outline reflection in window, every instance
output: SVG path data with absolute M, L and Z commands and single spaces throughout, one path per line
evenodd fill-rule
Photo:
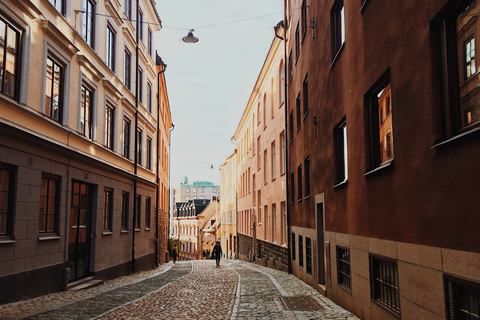
M 84 85 L 82 85 L 81 94 L 81 99 L 80 122 L 80 133 L 88 138 L 92 139 L 92 118 L 93 114 L 92 101 L 93 92 Z
M 19 54 L 20 56 L 19 48 L 21 32 L 12 25 L 10 24 L 0 16 L 0 92 L 8 95 L 14 98 L 17 96 L 18 68 Z
M 46 115 L 55 120 L 60 121 L 61 117 L 62 105 L 63 83 L 63 66 L 61 65 L 49 55 L 47 58 L 46 82 L 45 97 L 45 111 Z

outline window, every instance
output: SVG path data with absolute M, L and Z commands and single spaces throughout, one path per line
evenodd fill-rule
M 4 237 L 8 237 L 12 236 L 14 200 L 14 191 L 15 187 L 14 180 L 14 172 L 13 167 L 9 166 L 4 166 L 0 164 L 0 238 Z
M 139 37 L 143 42 L 143 13 L 141 9 L 139 8 L 138 16 L 138 20 L 137 24 L 138 28 Z
M 129 51 L 125 49 L 124 54 L 124 83 L 126 87 L 130 90 L 131 90 L 131 55 Z
M 302 42 L 307 32 L 307 7 L 306 0 L 303 0 L 301 7 L 301 14 L 302 32 Z
M 367 107 L 370 115 L 370 169 L 373 169 L 393 160 L 394 156 L 393 137 L 392 103 L 391 100 L 391 85 L 387 74 L 366 94 Z
M 285 61 L 281 60 L 279 70 L 280 81 L 278 82 L 279 84 L 279 93 L 280 97 L 279 102 L 280 100 L 280 106 L 284 104 L 285 98 L 285 73 L 284 62 Z
M 84 0 L 84 11 L 82 19 L 82 34 L 83 38 L 87 43 L 90 47 L 94 48 L 94 43 L 95 25 L 94 20 L 95 22 L 95 3 L 91 0 Z
M 293 121 L 294 117 L 293 114 L 293 110 L 290 114 L 289 119 L 290 135 L 290 142 L 291 144 L 293 142 L 294 132 L 293 126 L 294 128 Z
M 351 282 L 350 259 L 350 250 L 348 249 L 337 246 L 337 281 L 339 286 L 350 292 L 351 292 Z
M 127 158 L 130 158 L 130 120 L 125 118 L 124 117 L 123 126 L 122 145 L 122 155 Z
M 307 115 L 309 110 L 308 93 L 308 73 L 305 77 L 303 84 L 303 115 L 304 113 L 303 118 L 304 120 L 306 116 Z
M 280 135 L 281 147 L 281 155 L 280 159 L 281 163 L 280 168 L 281 166 L 281 173 L 282 175 L 285 174 L 286 170 L 286 148 L 285 133 L 283 130 Z
M 296 111 L 297 129 L 296 129 L 298 133 L 299 128 L 300 130 L 301 124 L 301 120 L 302 116 L 301 111 L 301 98 L 299 93 L 296 99 Z
M 147 82 L 147 109 L 149 113 L 152 113 L 152 84 L 149 82 Z
M 272 180 L 275 180 L 276 178 L 276 155 L 275 142 L 274 140 L 271 144 L 271 169 L 272 167 L 271 172 Z
M 298 201 L 301 201 L 302 199 L 302 165 L 299 165 L 297 169 L 297 175 L 298 193 Z
M 292 260 L 297 260 L 296 257 L 296 234 L 292 232 L 291 235 L 291 242 L 292 248 L 291 246 L 292 250 L 291 248 L 292 256 Z
M 307 157 L 304 162 L 304 168 L 305 186 L 305 198 L 309 197 L 310 195 L 310 157 Z
M 263 157 L 264 159 L 264 184 L 267 184 L 268 180 L 268 163 L 267 152 L 267 148 L 266 150 L 265 148 Z
M 143 70 L 140 68 L 138 68 L 138 93 L 137 91 L 139 101 L 142 103 L 143 103 Z
M 282 244 L 285 245 L 286 245 L 287 237 L 287 222 L 286 209 L 285 202 L 281 202 L 282 221 Z
M 267 126 L 268 111 L 267 100 L 267 96 L 265 92 L 263 100 L 263 112 L 264 126 L 264 130 Z
M 125 13 L 129 20 L 132 20 L 132 0 L 125 0 Z
M 370 256 L 370 262 L 371 296 L 374 301 L 394 313 L 398 315 L 400 314 L 400 299 L 398 283 L 398 278 L 397 263 Z
M 304 267 L 304 255 L 303 240 L 303 236 L 301 235 L 300 234 L 298 239 L 299 247 L 299 265 L 300 267 Z
M 260 124 L 261 120 L 261 113 L 260 102 L 258 102 L 257 107 L 257 127 Z
M 266 205 L 264 206 L 265 222 L 265 240 L 268 241 L 269 239 L 269 227 L 268 220 L 269 222 L 268 210 L 268 206 Z
M 121 205 L 121 229 L 124 230 L 128 230 L 128 224 L 129 216 L 128 212 L 129 208 L 129 193 L 127 192 L 122 192 Z
M 272 204 L 272 217 L 273 221 L 272 225 L 273 233 L 273 243 L 276 243 L 277 241 L 277 235 L 276 228 L 277 230 L 276 210 L 276 204 Z
M 288 63 L 288 78 L 289 76 L 288 83 L 290 84 L 292 80 L 293 76 L 293 55 L 292 51 L 290 51 Z
M 261 139 L 260 135 L 257 139 L 257 170 L 260 170 L 261 168 Z
M 112 226 L 113 204 L 113 190 L 109 188 L 105 188 L 104 191 L 104 198 L 103 219 L 103 230 L 107 230 L 112 231 Z
M 147 169 L 151 170 L 152 168 L 152 139 L 149 137 L 147 137 L 146 152 L 146 165 Z
M 140 228 L 141 230 L 141 196 L 137 194 L 136 197 L 136 207 L 135 224 L 135 229 L 139 230 Z
M 294 202 L 295 197 L 294 192 L 295 188 L 294 187 L 294 172 L 292 172 L 290 176 L 290 189 L 291 187 L 290 194 L 291 204 L 295 203 Z
M 0 15 L 0 39 L 2 39 L 0 42 L 0 92 L 16 99 L 18 97 L 19 81 L 19 75 L 20 47 L 22 32 L 11 24 Z
M 150 197 L 146 197 L 145 210 L 145 228 L 148 228 L 148 230 L 151 226 L 151 199 Z
M 445 287 L 446 299 L 445 304 L 447 307 L 447 320 L 466 319 L 480 319 L 480 284 L 473 282 L 455 278 L 448 275 L 445 279 Z
M 63 15 L 65 16 L 65 0 L 49 0 L 49 1 L 57 10 L 59 12 Z
M 142 138 L 143 134 L 142 130 L 138 129 L 137 132 L 137 162 L 140 166 L 142 163 Z
M 480 81 L 477 76 L 476 57 L 476 35 L 478 4 L 474 1 L 458 1 L 453 10 L 447 13 L 437 26 L 438 41 L 439 45 L 438 52 L 442 69 L 442 85 L 444 89 L 443 96 L 443 137 L 447 139 L 466 131 L 480 123 L 480 113 L 479 98 L 480 92 L 478 88 Z
M 256 202 L 256 182 L 255 175 L 254 173 L 252 177 L 253 191 L 253 203 L 255 206 Z
M 306 273 L 310 275 L 312 275 L 312 247 L 311 242 L 312 244 L 311 238 L 307 237 L 306 238 Z
M 41 186 L 40 202 L 39 233 L 56 233 L 58 230 L 58 209 L 59 189 L 60 191 L 59 179 L 48 176 L 42 177 Z
M 342 48 L 345 41 L 345 21 L 344 4 L 343 0 L 338 0 L 334 5 L 331 12 L 332 25 L 333 35 L 332 40 L 333 38 L 334 57 L 335 59 L 338 54 Z
M 348 178 L 348 163 L 347 140 L 347 134 L 346 117 L 334 128 L 335 136 L 336 153 L 337 179 L 337 183 L 345 182 Z
M 81 99 L 80 122 L 80 133 L 91 140 L 93 137 L 92 119 L 93 115 L 93 91 L 88 88 L 84 85 L 82 85 L 81 92 Z
M 109 68 L 114 72 L 115 72 L 115 63 L 116 41 L 116 34 L 114 30 L 110 25 L 111 24 L 107 24 L 107 33 L 106 54 L 106 63 Z
M 107 103 L 106 107 L 105 124 L 105 145 L 108 149 L 113 150 L 114 129 L 114 113 L 115 109 L 109 105 Z
M 152 32 L 149 27 L 148 30 L 148 37 L 147 41 L 148 41 L 147 47 L 148 49 L 148 53 L 151 55 L 149 56 L 153 56 L 153 41 Z
M 59 122 L 61 121 L 63 106 L 63 77 L 64 67 L 54 59 L 50 54 L 47 58 L 46 83 L 45 102 L 45 112 L 47 116 Z
M 259 225 L 262 221 L 261 206 L 261 190 L 259 190 L 258 193 L 258 221 L 257 221 Z
M 297 25 L 295 33 L 295 46 L 296 62 L 297 64 L 300 54 L 300 36 L 299 25 L 297 22 Z

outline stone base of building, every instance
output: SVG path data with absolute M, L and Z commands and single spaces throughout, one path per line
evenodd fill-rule
M 255 252 L 253 249 L 253 240 L 251 236 L 238 233 L 238 256 L 239 260 L 255 263 L 270 268 L 287 272 L 288 270 L 288 247 L 281 246 L 261 240 L 256 239 L 256 243 Z
M 56 265 L 24 272 L 12 275 L 5 276 L 0 279 L 0 304 L 3 304 L 36 297 L 42 295 L 62 291 L 66 284 L 66 280 L 64 276 L 65 264 L 61 263 Z

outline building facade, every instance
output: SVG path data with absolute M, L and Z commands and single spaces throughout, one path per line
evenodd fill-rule
M 222 200 L 220 204 L 221 206 L 221 219 L 222 223 L 220 233 L 221 231 L 221 242 L 222 250 L 226 258 L 237 258 L 237 229 L 236 220 L 237 216 L 236 209 L 236 177 L 237 155 L 235 150 L 220 167 L 220 196 Z
M 284 76 L 284 44 L 281 38 L 283 34 L 283 28 L 280 23 L 276 29 L 278 36 L 274 38 L 258 78 L 233 138 L 237 145 L 237 218 L 238 254 L 240 259 L 259 263 L 281 269 L 287 269 L 288 261 L 287 247 L 286 182 L 285 105 Z
M 168 189 L 168 180 L 164 171 L 160 176 L 156 166 L 160 160 L 168 167 L 168 151 L 159 155 L 157 145 L 162 142 L 168 145 L 168 133 L 171 121 L 166 89 L 160 93 L 160 101 L 156 100 L 158 74 L 165 66 L 160 63 L 157 70 L 153 49 L 153 33 L 160 30 L 160 18 L 153 2 L 149 0 L 140 1 L 137 20 L 133 1 L 45 1 L 6 1 L 0 2 L 0 252 L 0 304 L 64 289 L 77 280 L 89 276 L 99 279 L 107 279 L 139 270 L 154 268 L 158 261 L 156 243 L 161 242 L 156 209 L 166 211 L 167 201 L 156 197 L 164 192 L 157 187 L 158 182 Z M 135 71 L 136 33 L 138 29 L 139 67 Z M 162 77 L 161 86 L 166 87 Z M 157 112 L 158 104 L 163 108 Z
M 287 56 L 287 78 L 288 208 L 291 224 L 291 257 L 293 273 L 363 319 L 462 319 L 479 317 L 480 251 L 478 240 L 480 198 L 476 196 L 480 171 L 476 160 L 479 156 L 478 68 L 476 64 L 476 33 L 479 8 L 477 1 L 387 1 L 367 0 L 355 1 L 333 0 L 325 1 L 285 0 L 285 13 Z

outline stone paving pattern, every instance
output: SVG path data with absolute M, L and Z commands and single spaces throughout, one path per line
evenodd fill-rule
M 294 276 L 287 273 L 236 260 L 222 260 L 221 268 L 215 268 L 215 260 L 201 260 L 165 264 L 155 270 L 140 273 L 106 282 L 101 286 L 77 292 L 71 291 L 52 294 L 24 301 L 4 305 L 0 305 L 0 319 L 104 319 L 237 319 L 241 320 L 252 319 L 318 319 L 351 320 L 358 319 L 355 315 L 338 306 L 305 283 Z M 324 309 L 313 311 L 289 311 L 284 309 L 280 300 L 280 296 L 310 296 Z

